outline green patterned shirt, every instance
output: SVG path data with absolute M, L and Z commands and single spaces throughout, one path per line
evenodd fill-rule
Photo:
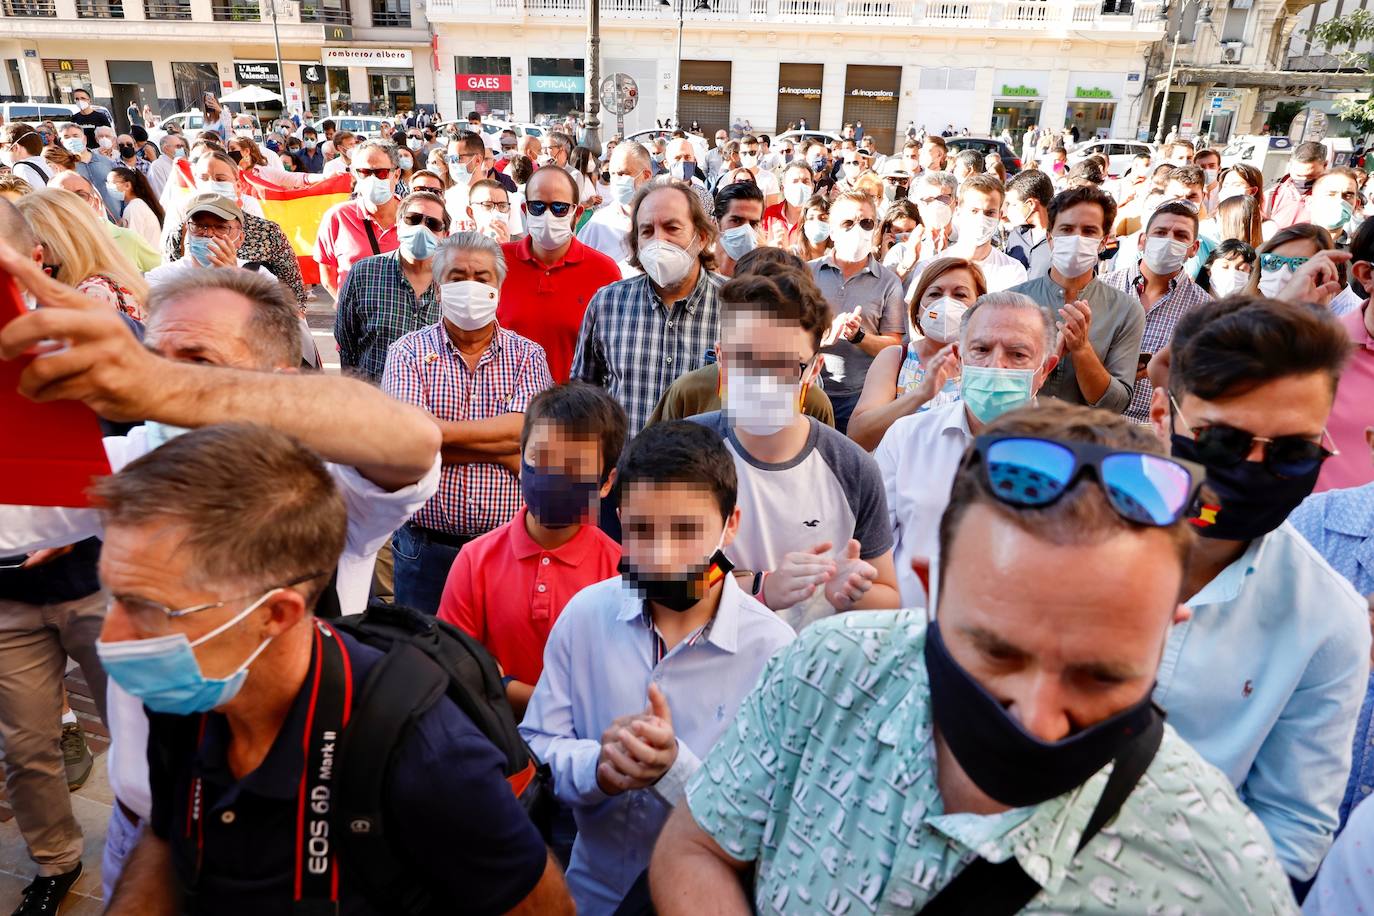
M 754 898 L 759 914 L 913 914 L 977 856 L 999 863 L 1013 856 L 1042 889 L 1024 912 L 1139 914 L 1284 914 L 1298 911 L 1266 831 L 1222 775 L 1167 727 L 1160 749 L 1141 782 L 1113 821 L 1075 858 L 1078 840 L 1107 781 L 1110 764 L 1077 789 L 1042 804 L 994 815 L 945 814 L 936 781 L 922 615 L 900 612 L 849 612 L 815 623 L 770 661 L 762 677 L 687 788 L 690 809 L 697 823 L 733 858 L 758 862 Z

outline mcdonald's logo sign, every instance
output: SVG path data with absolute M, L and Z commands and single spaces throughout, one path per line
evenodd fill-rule
M 61 59 L 59 62 L 59 68 L 63 71 L 72 71 L 74 68 L 71 60 L 65 59 Z
M 324 40 L 345 42 L 353 40 L 353 30 L 351 26 L 341 25 L 330 25 L 324 27 Z

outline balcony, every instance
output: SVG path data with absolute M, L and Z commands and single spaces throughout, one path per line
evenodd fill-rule
M 3 0 L 2 7 L 5 17 L 26 18 L 56 18 L 55 0 Z
M 78 19 L 124 19 L 124 12 L 122 0 L 77 0 L 76 6 Z
M 225 22 L 256 22 L 261 21 L 261 9 L 257 0 L 212 0 L 212 13 L 214 21 Z
M 375 2 L 372 9 L 372 26 L 379 28 L 411 28 L 412 22 L 408 3 L 403 5 L 393 0 L 389 0 L 384 4 Z M 585 0 L 577 0 L 577 2 L 585 2 Z
M 188 21 L 192 20 L 191 4 L 190 0 L 144 0 L 146 19 L 164 21 Z
M 347 3 L 330 5 L 329 0 L 303 0 L 300 10 L 300 22 L 305 23 L 313 23 L 335 25 L 350 25 L 352 21 L 350 11 Z

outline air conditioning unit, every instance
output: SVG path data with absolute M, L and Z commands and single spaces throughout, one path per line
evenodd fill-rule
M 403 93 L 410 91 L 410 82 L 409 78 L 402 76 L 387 76 L 387 88 L 389 92 L 396 93 Z
M 1221 62 L 1226 63 L 1239 63 L 1243 52 L 1243 42 L 1237 41 L 1226 41 L 1221 43 Z

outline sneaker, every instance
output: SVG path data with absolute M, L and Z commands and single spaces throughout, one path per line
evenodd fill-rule
M 82 787 L 88 778 L 93 768 L 93 758 L 79 725 L 75 723 L 63 724 L 60 742 L 70 791 L 75 791 Z
M 24 889 L 22 901 L 12 916 L 54 916 L 58 913 L 60 904 L 82 873 L 82 866 L 79 862 L 74 869 L 64 874 L 53 876 L 38 876 Z

